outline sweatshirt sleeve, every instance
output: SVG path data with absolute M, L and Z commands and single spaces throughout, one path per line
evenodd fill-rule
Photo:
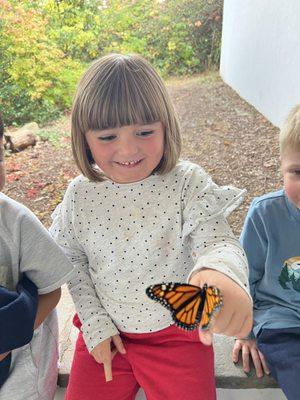
M 254 201 L 250 207 L 246 218 L 244 224 L 240 239 L 241 244 L 245 250 L 249 265 L 249 277 L 250 291 L 255 304 L 255 291 L 257 283 L 260 282 L 264 274 L 267 249 L 267 237 L 265 231 L 264 224 L 258 212 L 257 213 L 258 208 Z
M 85 342 L 90 353 L 96 345 L 108 338 L 118 333 L 118 330 L 102 305 L 95 289 L 95 285 L 89 271 L 89 261 L 82 245 L 77 239 L 76 228 L 74 227 L 75 209 L 73 198 L 74 194 L 74 189 L 71 184 L 66 193 L 63 202 L 57 207 L 52 216 L 53 222 L 50 228 L 50 233 L 74 266 L 74 274 L 68 283 L 68 287 L 74 303 L 77 312 L 82 324 L 82 330 Z
M 190 273 L 188 279 L 190 279 L 191 275 L 203 268 L 210 268 L 225 274 L 232 279 L 240 286 L 244 289 L 249 296 L 248 277 L 248 264 L 244 251 L 239 242 L 235 237 L 227 221 L 227 217 L 241 202 L 245 194 L 245 190 L 241 190 L 231 186 L 224 186 L 220 187 L 214 183 L 208 175 L 199 167 L 195 169 L 187 180 L 184 188 L 182 197 L 183 203 L 183 239 L 190 246 L 191 252 L 194 262 L 194 267 Z

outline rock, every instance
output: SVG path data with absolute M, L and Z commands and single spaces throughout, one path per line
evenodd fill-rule
M 23 150 L 29 146 L 34 146 L 38 140 L 36 135 L 39 130 L 38 124 L 34 122 L 26 124 L 21 128 L 13 132 L 8 131 L 4 133 L 5 143 L 5 149 L 9 149 L 13 152 L 18 152 Z

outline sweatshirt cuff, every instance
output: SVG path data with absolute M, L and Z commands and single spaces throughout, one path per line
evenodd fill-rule
M 114 324 L 109 318 L 99 320 L 101 322 L 95 321 L 92 322 L 90 321 L 83 323 L 82 327 L 83 337 L 88 350 L 90 352 L 100 343 L 109 338 L 120 333 L 117 328 Z M 91 330 L 91 326 L 93 326 L 94 330 Z

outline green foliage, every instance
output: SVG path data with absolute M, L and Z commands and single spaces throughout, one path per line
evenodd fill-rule
M 54 127 L 50 128 L 44 129 L 39 130 L 39 132 L 38 134 L 41 140 L 45 141 L 49 141 L 51 144 L 61 146 L 61 144 L 62 130 L 58 128 Z M 64 137 L 70 136 L 70 133 L 68 132 L 63 132 L 63 136 L 66 136 Z
M 222 13 L 222 0 L 109 0 L 105 1 L 97 0 L 0 0 L 0 105 L 6 124 L 21 123 L 34 119 L 39 123 L 51 119 L 70 107 L 75 86 L 82 72 L 91 61 L 106 53 L 112 52 L 129 53 L 139 53 L 149 60 L 160 72 L 163 76 L 189 74 L 217 67 L 219 63 Z
M 31 119 L 35 119 L 39 122 L 43 122 L 58 115 L 63 110 L 70 107 L 72 94 L 77 80 L 82 71 L 83 67 L 78 61 L 66 58 L 56 44 L 50 41 L 46 33 L 47 18 L 37 9 L 27 6 L 5 0 L 0 0 L 0 7 L 1 11 L 0 16 L 1 54 L 0 67 L 0 106 L 6 124 L 26 122 Z

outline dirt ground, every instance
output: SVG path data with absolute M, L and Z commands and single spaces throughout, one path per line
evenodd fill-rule
M 178 112 L 182 128 L 183 142 L 182 157 L 198 163 L 205 168 L 219 185 L 232 185 L 247 189 L 248 194 L 241 207 L 231 215 L 230 222 L 236 234 L 240 232 L 247 209 L 252 198 L 269 191 L 277 190 L 281 185 L 279 163 L 278 130 L 251 106 L 243 100 L 214 73 L 180 80 L 170 80 L 167 85 Z M 50 214 L 61 200 L 68 182 L 79 173 L 72 159 L 69 132 L 69 118 L 67 117 L 46 126 L 43 130 L 54 131 L 61 137 L 58 143 L 42 142 L 17 154 L 6 154 L 7 176 L 7 184 L 4 192 L 11 197 L 27 205 L 42 221 L 48 227 L 51 222 Z

